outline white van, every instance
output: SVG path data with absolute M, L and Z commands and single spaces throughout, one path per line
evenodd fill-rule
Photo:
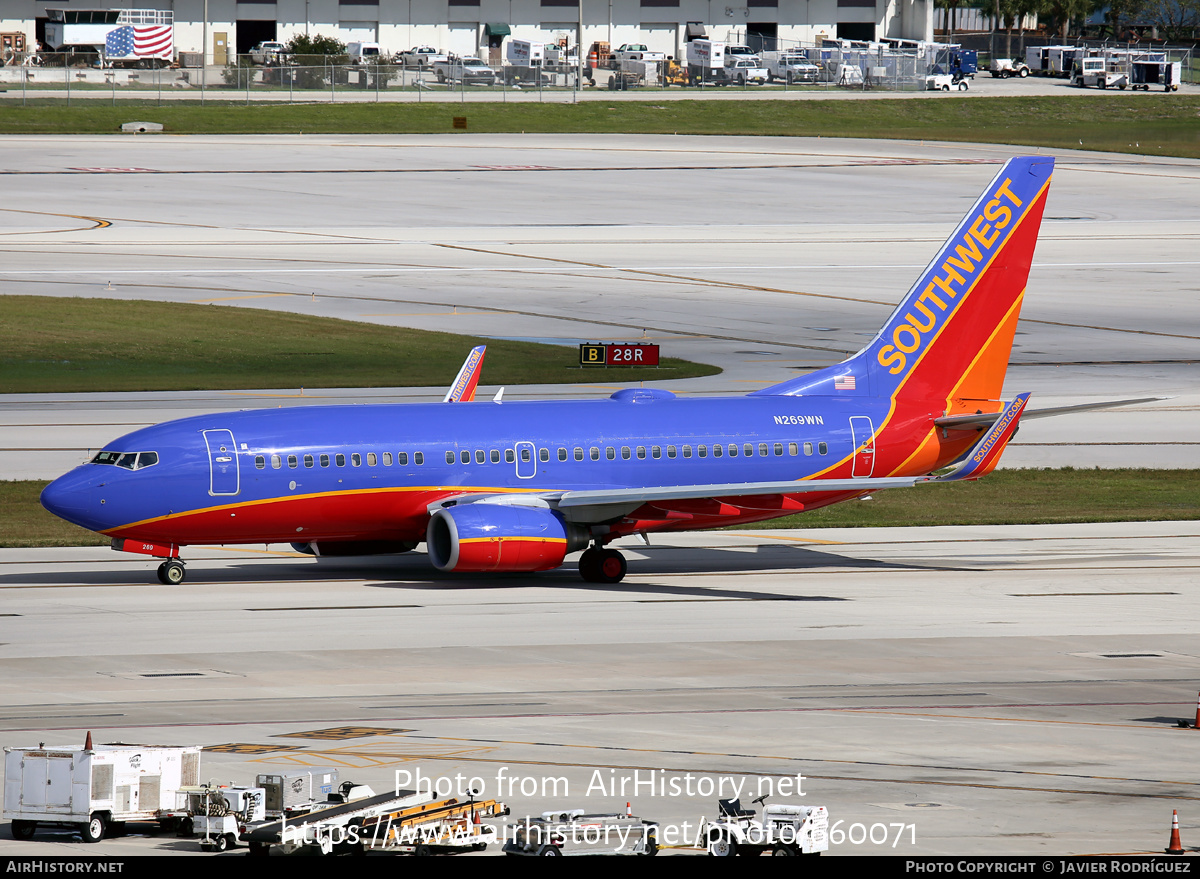
M 351 63 L 358 64 L 366 64 L 378 61 L 383 53 L 379 44 L 374 42 L 351 42 L 347 44 L 347 54 L 349 55 Z

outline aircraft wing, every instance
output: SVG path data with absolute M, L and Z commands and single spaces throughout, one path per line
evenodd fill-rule
M 1170 399 L 1169 397 L 1152 397 L 1096 403 L 1092 403 L 1027 411 L 1021 416 L 1026 420 L 1060 415 L 1075 412 L 1104 409 Z M 1002 416 L 1003 412 L 952 415 L 940 417 L 933 422 L 939 427 L 955 429 L 983 428 L 992 424 Z
M 477 346 L 471 350 L 442 402 L 473 402 L 481 371 L 486 346 Z
M 893 488 L 911 487 L 920 482 L 930 480 L 928 476 L 897 477 L 738 483 L 569 491 L 548 499 L 560 509 L 621 504 L 639 504 L 659 501 L 710 498 L 757 496 L 779 494 L 791 495 L 854 491 L 871 491 Z

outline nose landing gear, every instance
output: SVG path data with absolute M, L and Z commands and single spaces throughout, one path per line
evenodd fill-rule
M 165 585 L 179 585 L 185 580 L 186 572 L 182 559 L 174 558 L 160 564 L 157 570 L 157 576 L 161 583 Z

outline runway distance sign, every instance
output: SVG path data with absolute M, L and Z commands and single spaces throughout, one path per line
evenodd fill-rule
M 580 343 L 580 366 L 659 366 L 659 346 L 650 344 L 606 343 Z

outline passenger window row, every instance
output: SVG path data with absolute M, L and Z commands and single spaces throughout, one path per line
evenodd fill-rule
M 603 455 L 606 460 L 616 460 L 619 452 L 621 460 L 642 459 L 675 459 L 708 458 L 710 447 L 706 444 L 696 445 L 638 446 L 604 447 Z M 763 443 L 713 444 L 711 450 L 712 457 L 784 457 L 784 442 Z M 500 463 L 502 455 L 506 464 L 516 463 L 517 450 L 511 448 L 502 450 L 461 450 L 457 454 L 450 449 L 445 452 L 446 464 L 471 464 Z M 287 455 L 286 464 L 288 469 L 307 468 L 336 466 L 346 467 L 347 455 L 339 453 L 332 456 L 324 453 L 319 455 Z M 393 466 L 393 454 L 370 452 L 364 454 L 355 452 L 349 455 L 349 464 L 354 467 L 365 466 Z M 558 447 L 557 461 L 585 461 L 585 448 L 576 446 L 569 454 L 566 447 Z M 285 462 L 284 456 L 272 453 L 270 460 L 271 469 L 283 469 Z M 593 461 L 601 461 L 602 449 L 594 446 L 587 449 L 586 457 Z M 398 466 L 409 466 L 409 454 L 400 451 L 394 457 Z M 531 463 L 533 449 L 526 447 L 519 452 L 522 463 Z M 800 443 L 788 442 L 787 456 L 800 455 Z M 539 462 L 550 462 L 550 449 L 542 448 L 537 451 Z M 267 456 L 259 455 L 255 459 L 255 468 L 262 470 L 267 468 Z M 816 443 L 816 454 L 823 456 L 828 454 L 827 442 Z M 414 452 L 411 459 L 415 465 L 424 465 L 423 452 Z M 814 443 L 804 442 L 803 455 L 814 455 Z
M 345 467 L 349 461 L 350 465 L 356 467 L 362 466 L 365 460 L 366 466 L 373 467 L 379 465 L 392 466 L 394 460 L 400 466 L 408 466 L 410 457 L 406 451 L 394 454 L 390 452 L 377 453 L 368 451 L 365 455 L 356 452 L 349 455 L 339 453 L 332 455 L 324 453 L 318 455 L 308 454 L 302 456 L 286 455 L 286 466 L 290 469 L 298 469 L 302 461 L 304 468 L 313 468 L 317 466 L 324 468 L 332 466 Z M 270 454 L 270 465 L 272 469 L 283 469 L 285 458 L 278 454 Z M 267 456 L 259 455 L 255 457 L 255 467 L 260 470 L 267 469 Z M 414 465 L 424 465 L 424 456 L 422 452 L 414 452 L 411 457 Z

